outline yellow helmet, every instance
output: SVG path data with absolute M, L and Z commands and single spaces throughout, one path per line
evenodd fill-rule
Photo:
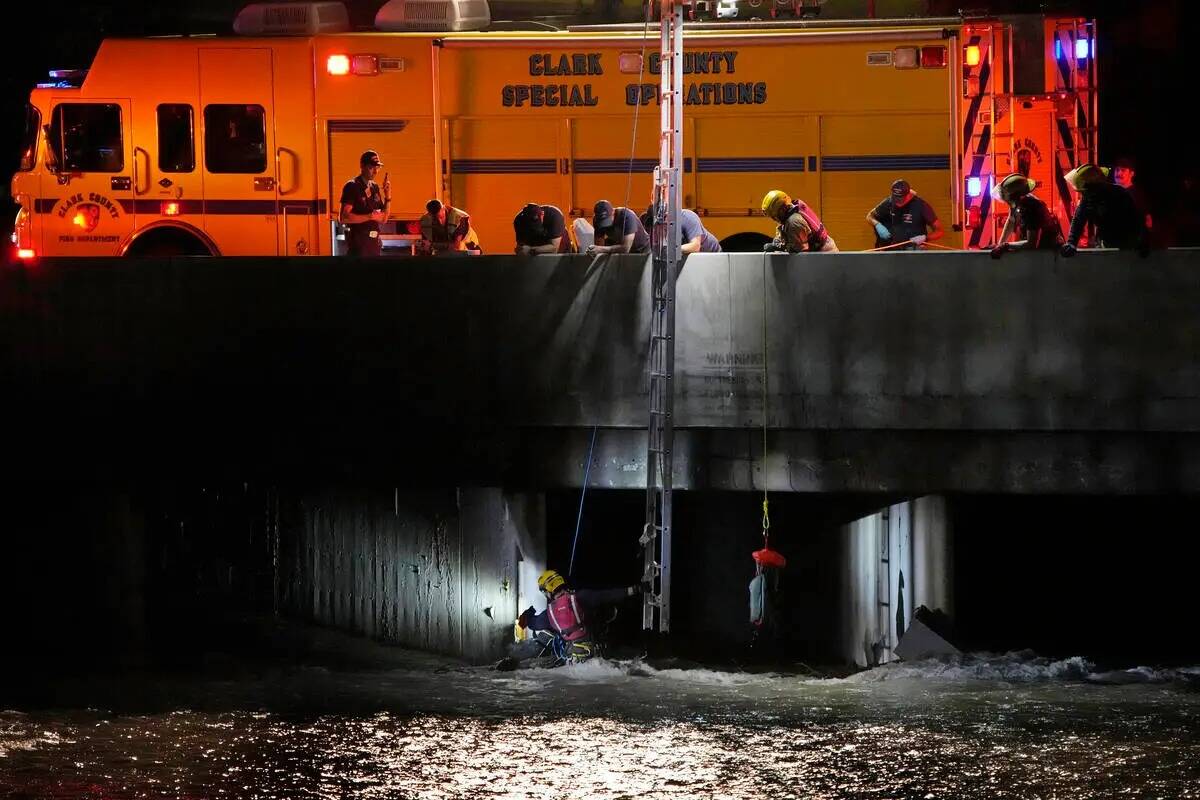
M 1010 204 L 1018 198 L 1030 193 L 1036 188 L 1037 182 L 1019 173 L 1011 173 L 993 188 L 992 195 L 993 199 L 999 200 Z
M 1087 185 L 1091 184 L 1107 182 L 1110 170 L 1090 163 L 1085 163 L 1073 169 L 1064 176 L 1065 181 L 1078 191 L 1082 191 Z
M 780 190 L 771 190 L 764 197 L 762 203 L 762 213 L 770 218 L 778 221 L 781 210 L 792 205 L 792 200 L 789 195 Z
M 560 588 L 566 583 L 565 579 L 556 571 L 552 570 L 546 570 L 538 577 L 538 586 L 539 590 L 547 594 L 552 594 Z

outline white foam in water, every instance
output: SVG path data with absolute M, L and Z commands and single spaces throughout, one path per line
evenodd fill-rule
M 911 662 L 900 662 L 888 664 L 848 677 L 846 681 L 863 683 L 898 680 L 980 681 L 997 681 L 1021 683 L 1084 680 L 1092 673 L 1094 665 L 1086 659 L 1078 656 L 1057 660 L 1038 656 L 1030 651 L 1019 651 L 1003 654 L 977 653 Z
M 1095 683 L 1116 684 L 1151 684 L 1180 683 L 1191 684 L 1200 683 L 1200 666 L 1196 666 L 1172 669 L 1161 669 L 1145 666 L 1140 666 L 1129 669 L 1094 672 L 1088 676 L 1088 680 Z

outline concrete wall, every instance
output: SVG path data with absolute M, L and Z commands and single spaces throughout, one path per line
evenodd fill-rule
M 953 616 L 953 570 L 952 537 L 944 497 L 924 497 L 898 503 L 845 525 L 837 537 L 835 568 L 840 578 L 836 611 L 839 619 L 837 651 L 844 660 L 864 667 L 893 660 L 893 651 L 913 617 L 915 608 L 921 606 Z
M 535 564 L 544 556 L 544 511 L 537 495 L 505 495 L 499 489 L 477 488 L 414 491 L 395 489 L 321 491 L 285 499 L 281 526 L 280 597 L 284 611 L 381 640 L 480 661 L 499 658 L 518 612 L 518 563 L 522 558 Z
M 0 469 L 85 475 L 240 468 L 265 475 L 353 470 L 417 476 L 433 485 L 499 485 L 520 456 L 524 432 L 644 427 L 648 273 L 644 258 L 496 257 L 473 259 L 350 260 L 48 261 L 0 271 L 0 395 L 16 400 L 24 424 L 6 432 L 11 457 Z M 788 432 L 1020 435 L 1200 434 L 1200 369 L 1194 356 L 1200 337 L 1200 272 L 1196 251 L 1157 252 L 1147 259 L 1116 252 L 1082 254 L 1069 262 L 1046 253 L 1014 254 L 997 262 L 980 253 L 905 253 L 822 256 L 700 255 L 688 258 L 679 282 L 676 429 L 683 431 L 745 431 L 763 423 Z M 1151 465 L 1177 470 L 1166 479 L 1199 482 L 1194 441 L 1181 453 L 1145 453 Z M 998 452 L 985 454 L 984 469 L 999 474 L 1019 466 Z M 640 453 L 617 454 L 628 466 Z

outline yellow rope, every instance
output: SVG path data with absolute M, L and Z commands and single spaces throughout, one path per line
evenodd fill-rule
M 764 253 L 763 260 L 763 298 L 762 321 L 763 330 L 762 339 L 763 363 L 762 396 L 762 420 L 763 432 L 762 465 L 763 494 L 762 509 L 762 532 L 765 548 L 769 548 L 769 533 L 770 525 L 768 491 L 767 439 L 768 407 L 767 310 L 767 257 Z

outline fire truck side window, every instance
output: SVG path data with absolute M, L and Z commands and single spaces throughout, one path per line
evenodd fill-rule
M 36 107 L 26 104 L 25 126 L 21 141 L 21 152 L 20 171 L 31 171 L 36 163 L 38 136 L 40 129 L 40 113 Z
M 68 172 L 102 172 L 113 173 L 122 171 L 124 166 L 124 153 L 121 126 L 121 109 L 116 104 L 60 104 L 54 110 L 48 142 L 55 163 Z
M 193 127 L 193 108 L 187 104 L 160 104 L 157 109 L 159 168 L 164 173 L 183 173 L 192 172 L 195 167 Z
M 205 138 L 205 164 L 208 171 L 214 173 L 243 173 L 256 174 L 264 172 L 267 165 L 264 108 L 257 105 L 212 104 L 204 108 Z

